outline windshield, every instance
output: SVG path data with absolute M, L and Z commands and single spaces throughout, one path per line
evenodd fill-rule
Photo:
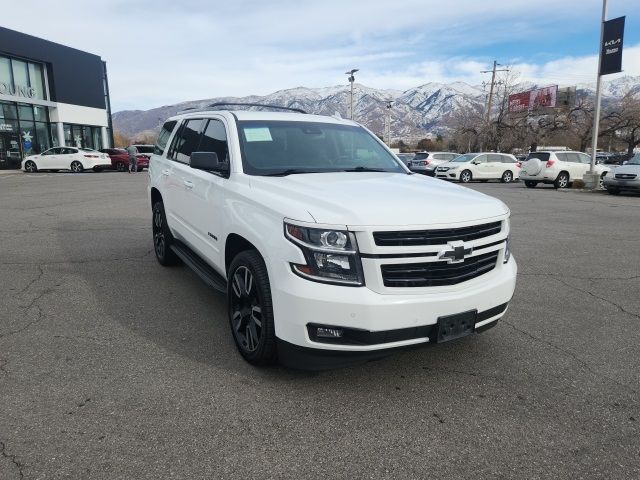
M 297 173 L 318 173 L 342 171 L 374 171 L 407 173 L 395 157 L 374 137 L 361 127 L 355 126 L 316 122 L 264 121 L 238 121 L 244 173 L 251 175 L 285 175 Z
M 136 150 L 137 148 L 138 153 L 147 154 L 153 153 L 154 147 L 155 146 L 147 145 L 135 145 Z
M 638 154 L 637 154 L 633 157 L 627 162 L 627 165 L 640 165 L 640 153 Z
M 468 162 L 472 160 L 479 154 L 473 153 L 468 153 L 470 154 L 466 154 L 460 155 L 450 161 L 452 162 Z

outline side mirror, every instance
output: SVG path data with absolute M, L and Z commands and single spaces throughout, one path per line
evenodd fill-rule
M 470 162 L 474 165 L 479 165 L 480 162 L 476 161 L 475 161 Z
M 229 171 L 229 162 L 224 162 L 219 160 L 216 152 L 193 152 L 190 157 L 190 167 L 196 169 L 213 172 L 226 173 Z
M 628 161 L 623 161 L 622 165 L 625 165 L 629 163 Z

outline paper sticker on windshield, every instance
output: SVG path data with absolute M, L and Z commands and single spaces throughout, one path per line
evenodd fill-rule
M 244 132 L 245 136 L 247 142 L 259 142 L 272 141 L 271 133 L 268 127 L 255 127 L 253 128 L 244 128 Z

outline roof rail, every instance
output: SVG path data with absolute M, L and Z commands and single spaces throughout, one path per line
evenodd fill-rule
M 290 111 L 298 113 L 307 114 L 307 112 L 301 109 L 267 104 L 251 103 L 229 102 L 220 102 L 207 105 L 204 107 L 196 108 L 198 107 L 191 107 L 183 109 L 177 112 L 179 114 L 186 112 L 193 113 L 191 112 L 208 111 L 211 109 L 224 106 L 242 106 L 268 108 L 284 110 Z

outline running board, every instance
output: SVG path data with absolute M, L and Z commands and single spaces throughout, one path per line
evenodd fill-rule
M 182 243 L 175 240 L 171 247 L 170 247 L 179 258 L 189 267 L 208 285 L 221 293 L 226 293 L 227 289 L 227 284 L 226 279 L 217 272 L 188 247 Z

